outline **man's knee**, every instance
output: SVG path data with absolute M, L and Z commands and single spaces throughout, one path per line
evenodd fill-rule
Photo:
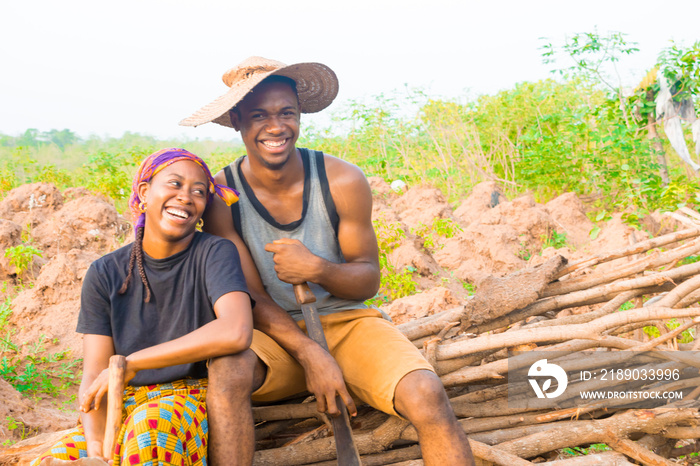
M 233 355 L 227 355 L 211 359 L 208 364 L 209 382 L 209 388 L 216 390 L 224 390 L 237 389 L 252 390 L 253 384 L 253 376 L 258 358 L 252 350 L 249 349 L 240 353 Z
M 446 417 L 453 417 L 454 415 L 442 383 L 435 373 L 427 370 L 419 370 L 410 373 L 403 377 L 397 386 L 395 394 L 395 405 L 398 412 L 413 422 L 430 419 L 435 420 Z

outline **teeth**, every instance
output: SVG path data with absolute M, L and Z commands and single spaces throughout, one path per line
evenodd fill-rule
M 279 141 L 263 141 L 263 144 L 269 147 L 279 147 L 283 145 L 286 141 L 286 138 L 285 140 Z
M 166 212 L 172 215 L 177 216 L 184 219 L 186 219 L 190 216 L 186 212 L 178 209 L 173 208 L 169 208 L 165 210 L 167 211 Z

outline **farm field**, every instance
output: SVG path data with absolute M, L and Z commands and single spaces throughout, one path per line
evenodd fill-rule
M 480 443 L 476 455 L 498 465 L 510 462 L 513 455 L 540 462 L 600 454 L 603 461 L 640 460 L 647 452 L 680 464 L 692 464 L 697 454 L 697 389 L 685 385 L 685 400 L 642 418 L 621 404 L 586 410 L 542 408 L 514 412 L 504 404 L 503 368 L 485 371 L 479 367 L 508 361 L 517 352 L 538 351 L 556 344 L 578 344 L 579 340 L 596 341 L 601 348 L 674 351 L 697 350 L 700 255 L 700 193 L 697 173 L 665 131 L 656 103 L 659 76 L 676 76 L 674 100 L 698 111 L 700 43 L 688 49 L 669 48 L 648 78 L 631 93 L 602 85 L 583 47 L 567 51 L 581 60 L 577 69 L 563 70 L 559 79 L 517 84 L 515 88 L 468 102 L 434 99 L 419 91 L 377 97 L 371 105 L 354 102 L 334 114 L 334 122 L 346 131 L 340 135 L 328 128 L 306 127 L 298 146 L 317 149 L 355 163 L 366 172 L 373 194 L 373 220 L 380 249 L 381 291 L 369 302 L 382 310 L 421 348 L 444 381 L 464 429 Z M 160 141 L 144 135 L 82 139 L 69 130 L 28 130 L 20 136 L 0 135 L 0 339 L 0 464 L 16 464 L 32 440 L 76 425 L 75 401 L 81 374 L 82 343 L 75 331 L 82 280 L 89 265 L 98 257 L 134 240 L 125 210 L 132 175 L 141 159 L 159 148 L 181 146 L 203 157 L 215 171 L 245 152 L 235 141 Z M 320 420 L 302 421 L 273 428 L 258 442 L 260 464 L 283 464 L 295 447 L 284 446 L 291 440 L 314 451 L 293 464 L 322 464 L 331 460 L 317 442 L 332 435 Z M 415 434 L 375 412 L 365 407 L 354 427 L 368 437 L 381 426 L 391 431 L 390 441 L 367 451 L 368 464 L 389 464 L 418 459 Z M 696 161 L 700 132 L 686 120 L 678 123 L 690 161 Z M 558 328 L 565 337 L 526 337 L 518 331 L 552 332 Z M 281 422 L 260 411 L 261 427 Z M 601 37 L 597 40 L 624 51 L 625 44 Z M 585 424 L 588 440 L 579 441 L 573 433 Z M 589 324 L 596 336 L 577 334 L 582 324 Z M 562 443 L 551 442 L 551 428 L 561 433 Z M 478 351 L 462 348 L 467 339 Z

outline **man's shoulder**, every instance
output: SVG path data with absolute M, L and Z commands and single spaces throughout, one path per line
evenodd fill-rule
M 367 183 L 367 179 L 363 171 L 357 165 L 332 155 L 325 153 L 323 153 L 325 167 L 327 176 L 330 182 L 343 184 L 348 183 Z

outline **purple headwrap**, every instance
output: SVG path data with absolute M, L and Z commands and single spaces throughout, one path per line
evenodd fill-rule
M 149 182 L 159 171 L 176 162 L 184 160 L 192 161 L 201 166 L 209 181 L 209 195 L 207 200 L 207 204 L 212 200 L 214 192 L 229 206 L 238 201 L 238 192 L 228 186 L 217 184 L 212 176 L 208 167 L 202 159 L 195 155 L 183 149 L 177 148 L 167 148 L 156 152 L 147 157 L 141 164 L 134 178 L 132 186 L 132 192 L 129 201 L 129 205 L 132 215 L 132 219 L 135 231 L 140 227 L 145 226 L 145 212 L 139 207 L 142 202 L 138 194 L 138 187 L 141 182 Z

